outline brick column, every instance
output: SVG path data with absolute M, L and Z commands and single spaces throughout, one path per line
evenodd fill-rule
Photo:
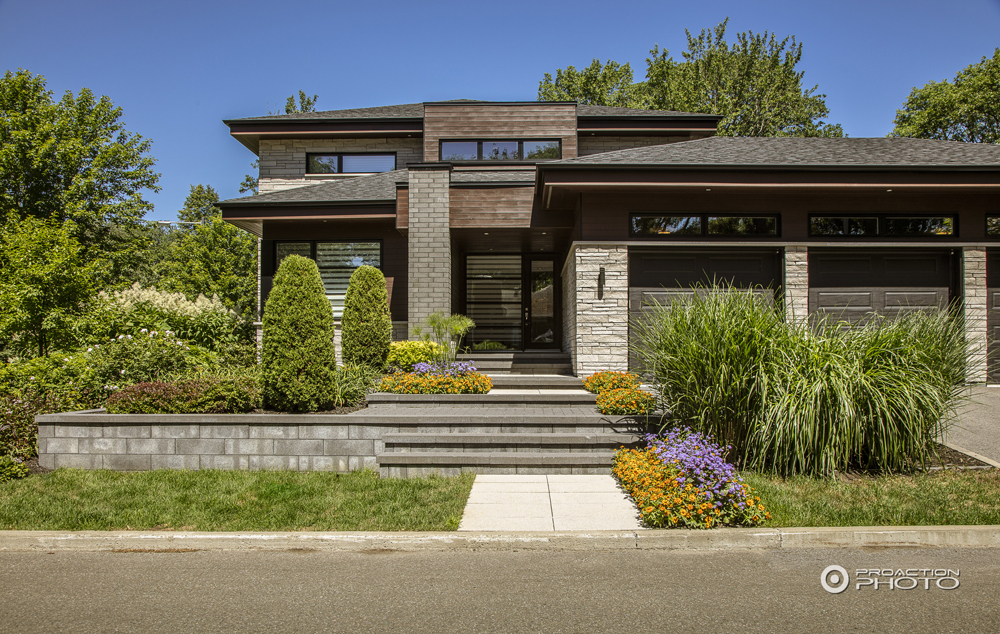
M 986 360 L 987 340 L 987 290 L 986 267 L 986 249 L 981 247 L 963 247 L 963 308 L 966 326 L 967 340 L 970 346 L 968 373 L 967 380 L 973 383 L 985 383 L 987 379 L 987 364 Z
M 451 313 L 451 295 L 452 291 L 449 217 L 450 205 L 450 165 L 444 164 L 411 165 L 409 169 L 408 287 L 408 324 L 411 338 L 413 327 L 423 322 L 427 316 L 435 312 Z
M 808 246 L 786 246 L 785 250 L 784 267 L 784 294 L 786 313 L 786 319 L 789 323 L 804 322 L 808 317 L 808 307 L 809 291 L 808 276 L 809 272 L 808 263 Z
M 575 328 L 576 332 L 574 368 L 577 376 L 587 376 L 601 370 L 628 370 L 628 250 L 626 246 L 609 245 L 605 246 L 576 246 L 571 252 L 575 265 L 567 270 L 575 270 L 576 306 Z M 605 269 L 603 289 L 599 288 L 601 267 Z

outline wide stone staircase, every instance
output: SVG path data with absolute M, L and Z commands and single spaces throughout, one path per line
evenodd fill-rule
M 458 355 L 458 361 L 472 361 L 480 371 L 490 375 L 513 374 L 540 375 L 572 375 L 571 358 L 569 354 L 559 351 L 537 350 L 505 351 L 475 352 Z M 576 388 L 581 385 L 577 381 Z
M 384 431 L 376 448 L 376 461 L 383 477 L 412 477 L 433 474 L 454 475 L 464 472 L 484 474 L 580 474 L 609 473 L 612 457 L 617 447 L 637 445 L 643 431 L 635 420 L 599 414 L 595 406 L 595 396 L 584 391 L 579 379 L 568 376 L 537 374 L 491 374 L 495 387 L 484 395 L 415 395 L 369 394 L 367 409 L 350 416 L 364 415 L 365 425 L 376 425 Z

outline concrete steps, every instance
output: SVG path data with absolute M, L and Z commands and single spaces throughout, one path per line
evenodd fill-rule
M 583 390 L 559 389 L 546 390 L 540 389 L 495 389 L 486 394 L 401 394 L 375 393 L 367 396 L 368 408 L 378 411 L 395 408 L 424 408 L 441 406 L 453 408 L 503 408 L 536 407 L 554 408 L 565 407 L 595 407 L 596 396 Z
M 572 375 L 571 355 L 558 351 L 530 351 L 472 352 L 458 355 L 458 361 L 472 361 L 479 371 L 492 375 L 497 374 L 530 375 Z
M 493 382 L 493 389 L 542 389 L 551 390 L 555 389 L 564 390 L 583 390 L 582 380 L 572 376 L 560 375 L 532 374 L 492 374 L 488 373 Z

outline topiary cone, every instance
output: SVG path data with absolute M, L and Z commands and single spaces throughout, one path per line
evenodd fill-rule
M 380 270 L 372 266 L 364 265 L 354 271 L 349 281 L 341 323 L 342 354 L 344 362 L 366 365 L 373 368 L 382 369 L 386 366 L 390 346 L 392 329 L 385 278 Z

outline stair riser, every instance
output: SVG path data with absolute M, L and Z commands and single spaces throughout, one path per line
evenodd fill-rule
M 592 446 L 568 445 L 553 445 L 549 444 L 532 446 L 518 445 L 505 446 L 493 444 L 472 444 L 460 446 L 444 444 L 415 444 L 403 446 L 397 445 L 391 445 L 387 443 L 384 450 L 388 453 L 433 452 L 461 453 L 474 452 L 543 453 L 564 453 L 568 454 L 581 453 L 605 453 L 617 450 L 623 444 L 597 444 Z
M 610 475 L 610 466 L 543 467 L 525 466 L 481 466 L 483 465 L 457 467 L 449 465 L 445 466 L 426 465 L 428 466 L 389 466 L 380 468 L 380 478 L 420 478 L 432 476 L 451 477 L 456 477 L 465 473 L 473 473 L 481 475 Z

